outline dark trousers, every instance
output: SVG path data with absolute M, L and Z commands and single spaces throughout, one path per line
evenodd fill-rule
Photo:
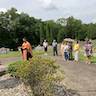
M 27 59 L 28 61 L 31 57 L 32 59 L 32 56 L 30 52 L 27 52 Z
M 66 61 L 69 60 L 69 53 L 68 52 L 64 52 L 64 56 Z
M 69 60 L 73 60 L 73 56 L 72 52 L 73 51 L 69 52 Z
M 56 54 L 58 57 L 58 54 L 57 47 L 53 47 L 53 53 L 54 57 Z
M 47 52 L 48 48 L 47 50 L 47 47 L 44 47 L 44 51 Z

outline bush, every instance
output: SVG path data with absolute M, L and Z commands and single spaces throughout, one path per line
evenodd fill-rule
M 8 66 L 8 73 L 9 73 L 13 76 L 17 76 L 17 71 L 19 67 L 20 65 L 21 67 L 22 61 L 18 61 L 18 62 L 13 63 Z
M 54 61 L 49 59 L 38 57 L 33 57 L 32 60 L 24 62 L 17 62 L 13 64 L 10 64 L 9 67 L 9 73 L 12 73 L 10 74 L 15 75 L 21 78 L 21 81 L 22 79 L 25 83 L 26 84 L 30 85 L 31 88 L 33 92 L 34 96 L 54 96 L 53 91 L 53 84 L 57 81 L 59 77 L 57 78 L 55 75 L 55 74 L 57 71 L 58 66 L 54 63 Z

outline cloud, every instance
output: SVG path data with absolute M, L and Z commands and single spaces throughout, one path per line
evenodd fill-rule
M 49 11 L 58 10 L 59 8 L 53 4 L 48 5 L 50 6 L 42 7 L 46 10 Z
M 96 20 L 95 21 L 96 17 L 95 19 L 96 15 L 96 0 L 88 0 L 90 1 L 86 0 L 24 0 L 26 1 L 22 0 L 0 0 L 0 11 L 4 11 L 5 13 L 6 9 L 10 9 L 11 7 L 15 7 L 18 11 L 22 12 L 22 11 L 29 14 L 29 15 L 33 16 L 37 18 L 40 18 L 44 20 L 54 19 L 55 20 L 61 17 L 64 17 L 65 18 L 69 16 L 74 16 L 76 18 L 80 19 L 84 22 L 95 22 Z
M 49 6 L 52 2 L 52 0 L 38 0 L 45 6 Z
M 54 5 L 52 0 L 51 0 L 39 0 L 40 3 L 42 8 L 48 11 L 57 10 L 58 10 L 58 8 L 55 4 Z
M 5 8 L 0 8 L 0 12 L 6 12 L 8 10 Z

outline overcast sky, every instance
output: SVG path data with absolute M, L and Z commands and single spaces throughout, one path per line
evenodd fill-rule
M 29 15 L 33 16 L 37 18 L 40 18 L 44 20 L 52 19 L 56 19 L 55 20 L 62 17 L 67 18 L 65 17 L 74 16 L 76 18 L 81 19 L 83 22 L 88 23 L 92 22 L 96 22 L 96 0 L 0 0 L 0 12 L 1 10 L 6 11 L 6 9 L 10 9 L 11 7 L 15 7 L 19 12 L 23 12 L 22 11 L 29 14 Z

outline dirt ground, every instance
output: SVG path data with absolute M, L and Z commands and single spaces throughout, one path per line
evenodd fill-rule
M 70 89 L 75 90 L 81 95 L 79 96 L 96 96 L 96 65 L 94 64 L 89 64 L 91 65 L 86 64 L 83 62 L 75 63 L 77 62 L 71 61 L 66 62 L 60 57 L 56 57 L 56 60 L 58 64 L 60 64 L 62 70 L 64 70 L 65 74 L 65 78 L 64 82 L 68 88 L 72 88 Z

